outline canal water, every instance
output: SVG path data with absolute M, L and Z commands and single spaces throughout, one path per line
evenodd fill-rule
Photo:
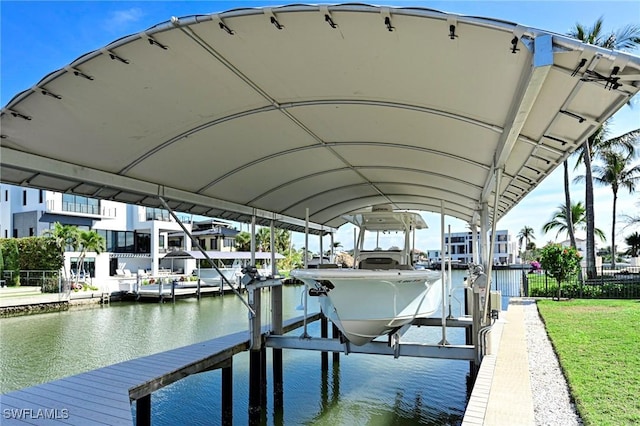
M 0 391 L 4 393 L 127 360 L 248 329 L 248 312 L 235 295 L 179 300 L 174 304 L 115 302 L 109 306 L 72 309 L 68 311 L 0 319 Z M 320 352 L 284 350 L 284 406 L 281 413 L 273 409 L 270 364 L 268 368 L 268 398 L 263 424 L 356 425 L 460 425 L 468 397 L 469 363 L 465 361 L 401 358 L 360 354 L 340 355 L 340 362 L 331 366 L 326 374 L 320 370 Z M 220 423 L 220 370 L 192 375 L 152 394 L 152 420 L 154 425 L 173 425 L 178 424 L 207 425 Z M 234 356 L 234 424 L 248 424 L 248 353 Z M 285 286 L 283 293 L 284 319 L 301 315 L 302 286 Z M 442 337 L 442 329 L 430 327 L 414 327 L 403 337 L 403 341 L 438 343 Z M 464 344 L 464 330 L 447 329 L 447 340 L 453 344 Z M 452 302 L 454 317 L 461 314 L 462 291 L 454 291 Z M 309 324 L 309 334 L 319 337 L 319 322 Z M 309 298 L 309 312 L 318 312 L 318 307 L 314 298 Z M 454 271 L 454 285 L 462 282 L 463 271 Z M 301 328 L 290 334 L 302 334 Z M 268 322 L 266 313 L 262 321 Z

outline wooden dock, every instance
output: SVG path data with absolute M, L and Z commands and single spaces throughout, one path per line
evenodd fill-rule
M 140 409 L 149 410 L 145 414 L 148 418 L 150 411 L 150 397 L 151 393 L 189 375 L 218 368 L 228 367 L 234 355 L 249 348 L 249 333 L 245 331 L 143 357 L 1 395 L 0 400 L 0 412 L 2 416 L 2 425 L 46 424 L 57 425 L 133 425 L 131 401 L 138 400 L 138 424 L 148 421 L 140 418 Z M 304 317 L 297 317 L 285 322 L 283 326 L 284 333 L 300 327 L 304 321 Z M 308 315 L 307 322 L 319 320 L 320 313 Z
M 133 286 L 131 290 L 124 293 L 122 297 L 129 298 L 133 298 L 136 300 L 156 300 L 162 302 L 191 297 L 195 297 L 199 298 L 206 295 L 212 296 L 232 293 L 233 289 L 228 285 L 223 285 L 222 288 L 218 285 L 202 285 L 198 286 L 194 284 L 185 284 L 178 282 L 176 284 L 170 283 L 160 285 L 156 284 L 148 285 Z

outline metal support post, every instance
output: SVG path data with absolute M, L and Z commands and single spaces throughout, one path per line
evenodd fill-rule
M 445 231 L 445 213 L 444 200 L 441 200 L 441 266 L 441 290 L 442 294 L 441 317 L 442 338 L 439 344 L 444 346 L 449 344 L 447 340 L 446 327 L 446 274 L 445 270 L 446 266 L 445 257 L 446 247 L 444 235 Z M 451 253 L 449 253 L 449 261 L 451 261 Z M 451 239 L 451 235 L 449 235 L 449 240 Z
M 255 314 L 250 317 L 250 350 L 249 395 L 248 413 L 250 425 L 257 425 L 261 423 L 262 402 L 263 398 L 262 393 L 263 388 L 262 383 L 262 354 L 261 317 L 261 289 L 256 287 L 255 285 L 249 284 L 247 288 L 249 296 L 249 304 Z

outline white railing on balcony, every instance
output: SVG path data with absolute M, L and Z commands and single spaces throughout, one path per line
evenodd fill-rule
M 116 212 L 116 208 L 108 208 L 98 205 L 99 206 L 79 203 L 62 202 L 58 200 L 47 200 L 46 205 L 46 213 L 64 214 L 68 214 L 76 216 L 80 215 L 84 216 L 108 218 L 114 218 L 117 216 Z

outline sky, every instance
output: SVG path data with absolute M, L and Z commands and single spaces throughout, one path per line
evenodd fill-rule
M 139 32 L 175 17 L 219 12 L 239 8 L 273 6 L 287 3 L 256 1 L 145 1 L 141 2 L 119 1 L 12 1 L 1 0 L 0 5 L 0 100 L 3 107 L 18 93 L 31 87 L 48 74 L 65 66 L 84 54 L 100 48 L 121 37 Z M 464 15 L 491 17 L 565 35 L 577 22 L 590 26 L 598 17 L 603 17 L 605 31 L 618 29 L 629 24 L 640 25 L 640 1 L 624 1 L 391 1 L 372 3 L 391 6 L 424 7 Z M 551 241 L 562 241 L 567 238 L 565 234 L 543 233 L 542 227 L 564 201 L 562 167 L 548 177 L 520 203 L 498 222 L 497 229 L 508 229 L 515 237 L 524 226 L 533 227 L 536 245 L 540 247 Z M 618 196 L 618 217 L 616 227 L 616 244 L 620 247 L 625 236 L 640 229 L 626 227 L 620 215 L 636 215 L 640 209 L 640 190 L 631 195 L 621 190 Z M 640 101 L 637 95 L 632 101 L 632 107 L 626 106 L 613 117 L 609 136 L 615 137 L 640 127 Z M 596 226 L 610 236 L 612 223 L 612 193 L 610 188 L 595 186 Z M 424 213 L 425 219 L 431 228 L 416 235 L 416 248 L 425 251 L 440 248 L 440 218 L 438 214 Z M 353 227 L 341 227 L 333 238 L 346 249 L 353 248 Z M 450 225 L 452 232 L 468 231 L 465 223 L 457 219 L 445 217 L 445 232 Z M 584 200 L 584 185 L 571 184 L 572 201 Z M 309 236 L 309 247 L 313 252 L 319 250 L 319 237 Z M 293 241 L 296 248 L 305 246 L 304 235 L 295 234 Z M 596 244 L 602 248 L 611 244 L 597 240 Z M 329 247 L 329 236 L 322 242 L 325 250 Z M 584 170 L 576 170 L 571 176 L 584 174 Z M 637 49 L 632 54 L 640 55 Z

